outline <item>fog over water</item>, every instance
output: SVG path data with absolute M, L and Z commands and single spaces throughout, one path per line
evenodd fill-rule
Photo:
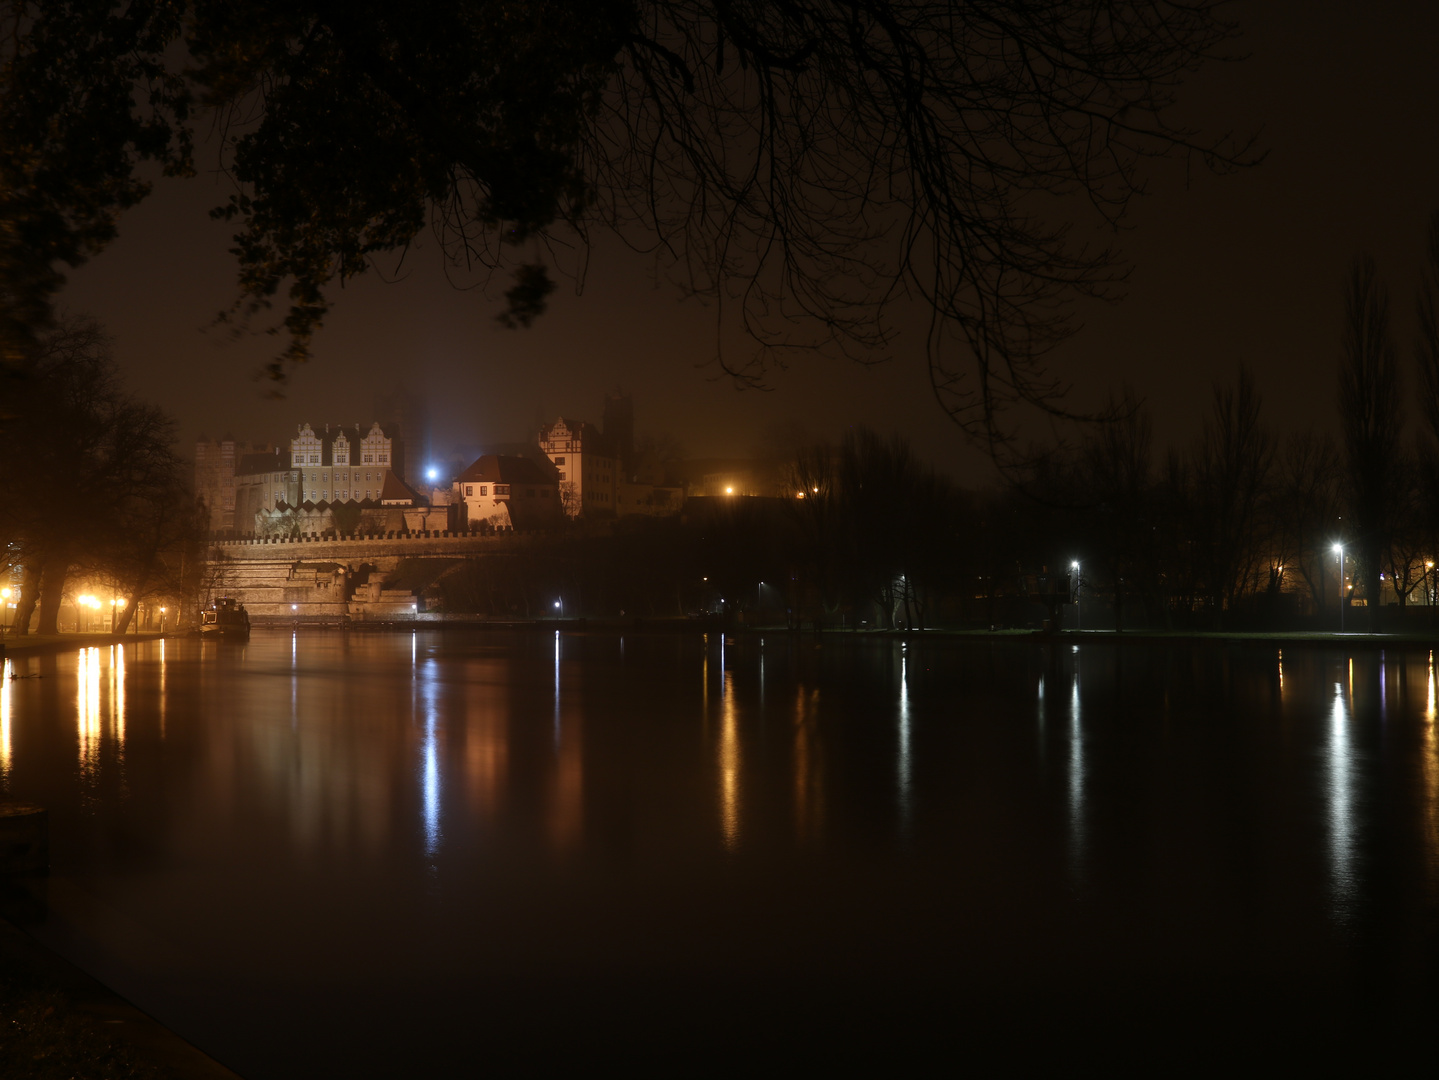
M 52 867 L 39 937 L 245 1076 L 452 1074 L 485 1066 L 574 1068 L 609 1058 L 669 1069 L 768 1057 L 842 1061 L 966 1047 L 1015 1053 L 1016 1062 L 1221 1055 L 1241 1045 L 1291 1059 L 1298 1051 L 1379 1053 L 1427 1030 L 1439 983 L 1439 736 L 1433 656 L 1425 651 L 1129 646 L 704 635 L 352 633 L 257 633 L 248 645 L 175 640 L 8 660 L 0 690 L 0 791 L 51 808 Z

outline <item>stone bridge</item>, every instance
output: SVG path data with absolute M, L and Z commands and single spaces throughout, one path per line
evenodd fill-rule
M 205 590 L 211 596 L 232 595 L 244 604 L 253 619 L 261 622 L 284 619 L 351 621 L 411 619 L 424 611 L 423 589 L 462 561 L 512 550 L 527 540 L 527 533 L 482 534 L 425 532 L 369 536 L 327 537 L 312 534 L 294 537 L 213 541 L 208 548 Z

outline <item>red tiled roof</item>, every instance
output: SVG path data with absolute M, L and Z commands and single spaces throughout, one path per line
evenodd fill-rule
M 552 485 L 557 483 L 555 476 L 547 473 L 533 461 L 522 457 L 499 455 L 484 455 L 471 464 L 457 479 L 462 483 L 494 483 Z

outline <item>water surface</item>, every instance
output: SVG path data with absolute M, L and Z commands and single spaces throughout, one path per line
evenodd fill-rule
M 1378 1053 L 1427 1032 L 1439 985 L 1439 755 L 1434 666 L 1429 652 L 965 644 L 772 637 L 258 632 L 248 645 L 175 640 L 10 660 L 0 696 L 0 789 L 52 809 L 52 866 L 41 938 L 246 1077 L 453 1075 L 490 1069 L 569 1070 L 608 1060 L 664 1070 L 791 1059 L 804 1063 L 1004 1053 L 1015 1068 L 1098 1059 L 1232 1060 L 1232 1053 Z

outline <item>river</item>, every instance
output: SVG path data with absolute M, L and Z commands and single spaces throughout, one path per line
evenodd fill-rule
M 0 692 L 0 791 L 51 809 L 52 866 L 35 935 L 250 1080 L 274 1077 L 452 1075 L 483 1071 L 571 1071 L 601 1062 L 670 1073 L 783 1061 L 833 1066 L 1003 1054 L 1014 1069 L 1098 1061 L 1233 1061 L 1232 1054 L 1375 1053 L 1427 1032 L 1439 989 L 1439 741 L 1433 655 L 1421 650 L 1132 645 L 700 635 L 258 632 L 248 644 L 173 639 L 48 656 L 11 656 Z

